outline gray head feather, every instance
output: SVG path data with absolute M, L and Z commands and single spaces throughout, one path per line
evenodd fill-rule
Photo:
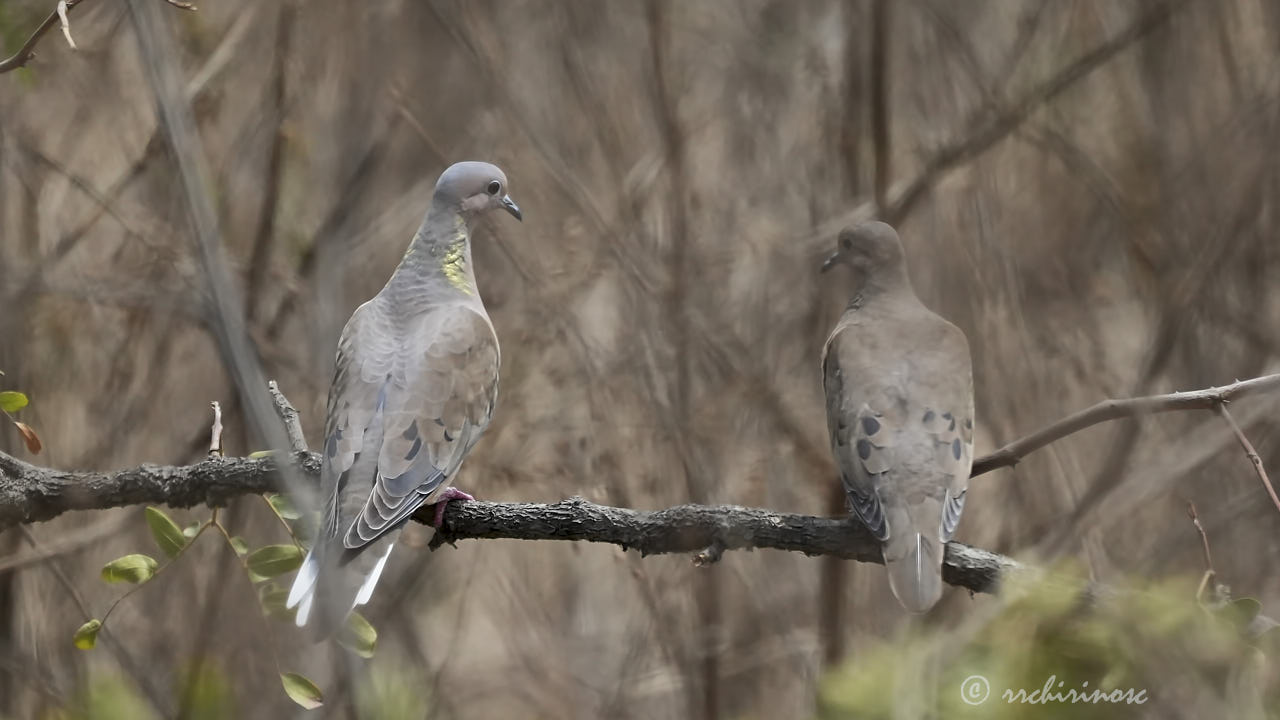
M 489 163 L 473 161 L 466 161 L 453 164 L 441 174 L 434 191 L 433 206 L 455 208 L 465 214 L 476 214 L 493 208 L 502 208 L 521 221 L 523 213 L 507 193 L 507 178 L 501 169 Z

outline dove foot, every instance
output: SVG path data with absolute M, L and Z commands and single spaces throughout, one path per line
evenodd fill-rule
M 434 514 L 433 527 L 439 530 L 442 526 L 444 515 L 449 501 L 472 501 L 476 499 L 473 496 L 454 487 L 450 486 L 445 488 L 438 496 L 434 506 L 435 510 Z

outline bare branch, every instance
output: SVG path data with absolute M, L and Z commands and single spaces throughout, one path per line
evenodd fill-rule
M 23 45 L 14 55 L 0 61 L 0 74 L 12 71 L 25 66 L 34 54 L 34 47 L 45 33 L 61 22 L 59 7 L 55 6 L 55 8 L 49 15 L 36 29 Z M 65 11 L 67 13 L 81 2 L 81 0 L 67 0 Z
M 1205 531 L 1201 523 L 1197 512 L 1194 503 L 1187 501 L 1187 512 L 1202 541 L 1202 547 L 1206 568 L 1206 577 L 1215 574 L 1211 557 L 1209 542 Z
M 76 50 L 77 47 L 71 34 L 68 13 L 68 0 L 59 0 L 55 11 L 59 17 L 59 21 L 62 32 L 68 44 L 72 50 Z
M 74 50 L 76 46 L 70 34 L 69 23 L 70 10 L 81 4 L 84 0 L 59 0 L 54 9 L 44 21 L 37 27 L 18 51 L 11 56 L 0 61 L 0 75 L 25 66 L 35 54 L 33 49 L 45 33 L 56 26 L 60 26 L 70 46 Z M 182 9 L 193 11 L 197 9 L 194 4 L 177 0 L 164 0 L 169 4 Z
M 1280 391 L 1280 373 L 1234 383 L 1224 387 L 1119 400 L 1109 399 L 1057 421 L 1031 434 L 1006 445 L 992 453 L 977 459 L 973 464 L 971 478 L 999 468 L 1013 466 L 1028 454 L 1058 440 L 1101 422 L 1122 418 L 1185 410 L 1212 409 L 1233 399 L 1263 393 Z
M 304 452 L 309 449 L 301 426 L 299 414 L 279 388 L 277 381 L 271 379 L 268 383 L 268 391 L 278 414 L 285 425 L 286 434 L 290 443 L 291 449 L 295 452 Z
M 223 430 L 222 417 L 222 410 L 219 402 L 215 401 L 210 403 L 214 416 L 213 422 L 211 428 L 211 437 L 208 455 L 221 457 L 223 454 L 222 434 Z
M 846 518 L 823 518 L 742 507 L 685 505 L 652 512 L 597 505 L 577 497 L 552 504 L 472 502 L 449 504 L 441 533 L 441 540 L 485 539 L 566 540 L 608 543 L 640 551 L 642 555 L 680 553 L 696 554 L 714 547 L 726 550 L 766 548 L 803 553 L 810 556 L 829 555 L 866 562 L 882 562 L 878 542 L 856 522 Z M 212 458 L 184 467 L 146 465 L 114 473 L 66 472 L 37 467 L 0 453 L 0 529 L 50 519 L 70 510 L 94 510 L 141 504 L 164 504 L 174 507 L 223 506 L 237 496 L 282 490 L 274 459 Z M 1022 567 L 1007 557 L 953 542 L 947 546 L 944 580 L 977 592 L 995 592 L 1002 574 Z M 297 453 L 292 458 L 313 483 L 319 477 L 320 459 L 315 453 Z M 414 519 L 430 525 L 435 508 L 427 505 Z
M 971 134 L 960 141 L 944 147 L 934 154 L 923 171 L 900 192 L 884 214 L 884 219 L 892 224 L 900 222 L 945 172 L 983 153 L 1017 129 L 1034 111 L 1060 95 L 1080 80 L 1138 41 L 1164 25 L 1188 0 L 1171 0 L 1157 6 L 1134 22 L 1126 29 L 1083 55 L 1045 81 L 1036 86 L 1016 102 L 996 112 Z
M 1240 427 L 1227 409 L 1225 400 L 1217 405 L 1217 410 L 1220 415 L 1229 425 L 1245 452 L 1246 456 L 1253 466 L 1258 476 L 1275 506 L 1280 510 L 1280 501 L 1267 475 L 1260 457 Z
M 1170 0 L 1154 8 L 1110 39 L 1101 43 L 1013 101 L 992 111 L 985 120 L 963 136 L 931 152 L 921 172 L 913 178 L 896 183 L 890 190 L 888 208 L 878 216 L 894 225 L 901 222 L 911 211 L 948 172 L 978 157 L 1017 130 L 1037 110 L 1060 95 L 1135 43 L 1162 27 L 1189 0 Z M 858 221 L 870 218 L 876 211 L 874 198 L 820 224 L 805 242 L 808 246 L 820 241 L 825 243 L 841 228 Z

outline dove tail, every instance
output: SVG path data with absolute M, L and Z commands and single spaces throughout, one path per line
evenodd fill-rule
M 918 532 L 910 532 L 899 536 L 892 536 L 882 549 L 889 578 L 890 588 L 903 607 L 910 612 L 919 614 L 929 611 L 940 597 L 942 592 L 941 568 L 944 546 L 941 541 Z
M 348 614 L 357 606 L 368 602 L 385 566 L 394 542 L 393 537 L 384 539 L 354 555 L 341 554 L 337 561 L 330 561 L 325 553 L 312 549 L 298 572 L 286 603 L 287 608 L 297 608 L 295 620 L 297 626 L 309 628 L 314 640 L 319 641 L 332 636 L 344 625 Z

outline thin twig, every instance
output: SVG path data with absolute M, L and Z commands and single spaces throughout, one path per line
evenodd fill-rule
M 59 0 L 57 5 L 55 11 L 59 17 L 59 21 L 62 32 L 68 44 L 72 50 L 76 50 L 77 48 L 70 31 L 68 12 L 69 5 L 68 0 Z
M 81 4 L 84 0 L 60 0 L 55 6 L 55 8 L 33 32 L 18 51 L 11 56 L 0 61 L 0 75 L 25 66 L 35 54 L 34 49 L 43 35 L 55 26 L 60 26 L 70 46 L 74 50 L 76 46 L 70 35 L 68 17 L 72 9 Z M 193 11 L 197 9 L 193 3 L 176 0 L 163 0 L 169 4 L 180 9 Z
M 1214 569 L 1211 557 L 1209 542 L 1205 531 L 1199 519 L 1194 503 L 1187 501 L 1187 508 L 1188 515 L 1199 534 L 1202 541 L 1202 547 L 1207 572 L 1213 573 Z
M 931 153 L 920 173 L 911 179 L 896 183 L 890 192 L 889 208 L 879 217 L 893 224 L 901 222 L 911 211 L 946 174 L 983 154 L 1014 132 L 1039 108 L 1057 97 L 1129 47 L 1164 25 L 1189 0 L 1171 0 L 1154 8 L 1110 39 L 1101 43 L 1013 101 L 993 111 L 987 119 L 961 138 L 946 144 Z M 829 242 L 837 231 L 851 223 L 870 218 L 875 212 L 874 198 L 822 223 L 803 241 L 806 246 Z
M 1251 395 L 1280 391 L 1280 373 L 1233 383 L 1224 387 L 1119 400 L 1109 399 L 1066 417 L 974 461 L 971 478 L 999 468 L 1014 466 L 1025 456 L 1056 441 L 1096 424 L 1110 420 L 1176 411 L 1210 409 L 1234 399 Z
M 308 450 L 308 445 L 300 421 L 299 414 L 279 388 L 277 381 L 273 380 L 268 381 L 268 390 L 277 412 L 284 424 L 291 449 L 295 452 L 304 452 Z
M 63 534 L 56 542 L 27 553 L 17 553 L 0 557 L 0 575 L 29 566 L 39 564 L 59 556 L 74 553 L 84 548 L 99 543 L 102 539 L 117 533 L 130 520 L 123 514 L 68 534 Z
M 1280 501 L 1267 475 L 1260 457 L 1248 439 L 1227 409 L 1225 400 L 1217 404 L 1217 410 L 1221 417 L 1228 423 L 1249 460 L 1253 466 L 1258 476 L 1276 508 L 1280 511 Z
M 214 415 L 214 419 L 211 428 L 211 436 L 209 450 L 209 456 L 221 457 L 224 454 L 222 440 L 223 425 L 221 420 L 222 414 L 220 403 L 213 400 L 210 404 Z
M 59 8 L 55 6 L 55 8 L 49 15 L 36 29 L 19 50 L 10 57 L 0 61 L 0 74 L 12 71 L 25 66 L 34 54 L 34 48 L 44 34 L 61 22 Z M 71 9 L 77 6 L 83 0 L 67 0 L 65 10 L 68 14 Z

